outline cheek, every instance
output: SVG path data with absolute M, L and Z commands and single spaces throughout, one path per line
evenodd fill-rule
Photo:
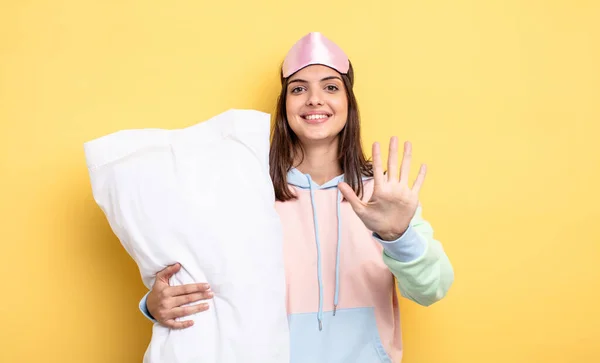
M 287 122 L 291 128 L 295 131 L 296 119 L 294 116 L 294 112 L 288 107 L 286 105 L 286 118 Z
M 286 119 L 288 124 L 292 130 L 293 132 L 297 134 L 299 130 L 298 123 L 298 122 L 295 116 L 297 115 L 298 103 L 297 101 L 288 97 L 285 104 L 286 110 Z
M 337 99 L 333 102 L 332 101 L 331 106 L 336 114 L 345 120 L 347 117 L 348 103 L 345 97 Z
M 288 95 L 285 102 L 286 104 L 286 109 L 288 113 L 297 113 L 299 109 L 304 103 L 304 97 L 296 95 L 292 96 Z

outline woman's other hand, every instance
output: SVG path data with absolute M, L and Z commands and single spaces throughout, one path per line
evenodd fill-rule
M 194 324 L 192 320 L 178 321 L 176 319 L 191 315 L 200 312 L 206 311 L 209 307 L 207 303 L 203 303 L 186 306 L 184 305 L 204 300 L 211 299 L 214 295 L 208 283 L 189 284 L 173 287 L 168 285 L 170 278 L 181 269 L 181 265 L 177 263 L 169 266 L 157 273 L 155 281 L 146 303 L 148 311 L 161 324 L 172 329 L 181 329 L 190 327 Z

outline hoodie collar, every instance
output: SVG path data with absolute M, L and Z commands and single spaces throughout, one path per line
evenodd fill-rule
M 309 189 L 311 186 L 309 183 L 309 178 L 307 178 L 308 174 L 304 174 L 295 168 L 291 168 L 287 175 L 287 183 L 302 189 Z M 325 189 L 336 188 L 338 184 L 344 180 L 344 173 L 333 178 L 322 185 L 320 185 L 312 181 L 312 188 L 315 189 Z M 363 176 L 363 181 L 371 179 L 372 177 Z

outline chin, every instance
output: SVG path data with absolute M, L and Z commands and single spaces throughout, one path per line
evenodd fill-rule
M 299 134 L 299 136 L 300 140 L 304 143 L 313 143 L 334 142 L 337 137 L 337 135 L 332 135 L 328 133 L 325 134 L 321 133 L 306 133 L 300 136 Z

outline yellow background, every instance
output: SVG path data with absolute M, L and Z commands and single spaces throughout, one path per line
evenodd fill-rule
M 0 221 L 0 327 L 0 362 L 140 362 L 150 337 L 151 326 L 136 309 L 144 290 L 135 264 L 123 250 L 92 198 L 82 145 L 86 141 L 120 129 L 151 127 L 173 128 L 187 126 L 229 108 L 255 108 L 272 113 L 278 91 L 278 68 L 288 48 L 308 31 L 322 31 L 346 50 L 357 69 L 356 89 L 363 117 L 365 145 L 395 134 L 414 143 L 415 162 L 426 162 L 430 169 L 422 195 L 425 217 L 432 222 L 454 265 L 457 279 L 446 300 L 426 309 L 404 300 L 402 306 L 406 363 L 525 362 L 600 362 L 600 192 L 600 6 L 598 1 L 396 1 L 168 1 L 2 1 L 0 16 Z

